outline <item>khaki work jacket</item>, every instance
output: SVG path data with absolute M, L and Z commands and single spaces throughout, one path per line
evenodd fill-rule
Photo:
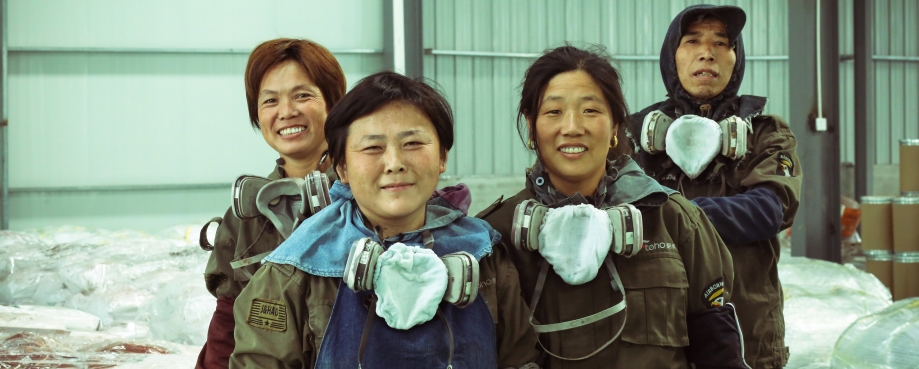
M 263 216 L 247 219 L 240 219 L 235 216 L 231 207 L 227 210 L 216 233 L 214 247 L 205 270 L 205 281 L 208 291 L 216 297 L 223 297 L 236 298 L 249 281 L 251 275 L 254 275 L 262 263 L 256 263 L 237 269 L 233 269 L 230 262 L 251 257 L 274 250 L 285 240 L 267 218 Z M 283 178 L 280 167 L 276 166 L 267 178 L 274 180 Z M 326 173 L 331 181 L 337 180 L 337 176 L 331 167 Z
M 231 357 L 230 368 L 312 368 L 315 364 L 338 291 L 341 278 L 316 277 L 290 265 L 267 262 L 257 273 L 251 282 L 237 299 L 234 306 L 236 347 Z M 535 348 L 535 335 L 526 320 L 528 312 L 522 299 L 516 269 L 499 249 L 480 260 L 480 297 L 485 299 L 495 323 L 498 363 L 501 368 L 511 367 L 518 368 L 528 363 L 537 361 L 540 353 Z M 255 299 L 270 300 L 284 307 L 286 319 L 283 329 L 266 329 L 258 325 L 249 325 L 248 318 Z
M 773 115 L 760 115 L 752 119 L 753 133 L 748 136 L 748 152 L 742 160 L 732 161 L 720 155 L 694 180 L 679 175 L 680 171 L 666 154 L 653 155 L 647 163 L 641 163 L 647 174 L 666 186 L 680 191 L 686 198 L 732 196 L 759 187 L 767 187 L 777 194 L 782 204 L 783 216 L 781 229 L 787 229 L 792 225 L 799 203 L 802 175 L 796 150 L 796 141 L 788 124 L 781 117 Z M 754 368 L 779 368 L 784 366 L 788 358 L 788 351 L 784 341 L 785 330 L 783 310 L 783 297 L 777 266 L 780 254 L 778 236 L 748 244 L 728 245 L 736 271 L 732 296 L 744 337 L 745 359 Z
M 625 326 L 620 337 L 596 355 L 581 361 L 562 361 L 546 355 L 544 367 L 552 368 L 689 368 L 684 348 L 689 345 L 687 317 L 711 307 L 712 287 L 722 283 L 725 304 L 732 298 L 733 269 L 727 249 L 702 211 L 677 193 L 661 206 L 642 211 L 645 248 L 631 258 L 612 256 L 625 289 L 627 307 L 624 311 L 592 324 L 564 331 L 540 335 L 541 344 L 554 353 L 567 357 L 582 357 L 599 348 L 615 335 L 624 319 Z M 542 324 L 555 323 L 586 317 L 621 302 L 621 294 L 612 290 L 608 271 L 602 267 L 595 279 L 583 285 L 567 285 L 550 267 L 541 298 L 535 311 L 535 318 Z M 525 189 L 511 198 L 493 205 L 479 214 L 503 235 L 499 248 L 504 248 L 519 272 L 524 298 L 529 302 L 534 292 L 541 264 L 546 262 L 538 252 L 517 250 L 509 243 L 515 206 L 527 199 L 537 199 L 531 189 Z

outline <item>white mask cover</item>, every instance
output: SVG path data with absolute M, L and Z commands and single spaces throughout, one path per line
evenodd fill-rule
M 691 179 L 695 179 L 721 151 L 722 141 L 722 129 L 718 123 L 710 119 L 693 115 L 684 115 L 674 121 L 667 131 L 666 136 L 666 152 L 676 165 L 682 169 Z
M 610 249 L 613 231 L 608 213 L 589 205 L 570 205 L 558 208 L 548 209 L 538 236 L 539 242 L 539 253 L 552 265 L 554 270 L 567 284 L 576 285 L 587 283 L 595 278 L 603 261 Z
M 432 250 L 419 247 L 407 246 L 401 243 L 395 243 L 379 256 L 375 267 L 374 278 L 374 290 L 379 299 L 376 308 L 376 314 L 384 319 L 390 328 L 405 330 L 417 325 L 431 320 L 435 315 L 438 307 L 446 292 L 448 278 L 446 266 Z

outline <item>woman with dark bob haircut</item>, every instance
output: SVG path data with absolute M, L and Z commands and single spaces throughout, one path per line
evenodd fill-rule
M 314 171 L 324 172 L 333 179 L 335 175 L 330 162 L 323 158 L 327 148 L 323 129 L 327 114 L 346 93 L 345 75 L 335 57 L 323 46 L 309 40 L 280 38 L 267 41 L 255 47 L 248 60 L 244 78 L 245 92 L 251 126 L 260 131 L 262 138 L 279 156 L 266 177 L 241 176 L 237 182 L 265 184 L 270 181 L 286 181 L 301 180 Z M 234 325 L 233 302 L 260 266 L 259 261 L 278 246 L 292 229 L 279 228 L 256 208 L 258 187 L 249 186 L 234 192 L 234 203 L 222 218 L 211 220 L 219 224 L 213 246 L 202 236 L 201 247 L 212 251 L 205 272 L 206 287 L 217 299 L 217 306 L 209 326 L 207 341 L 201 351 L 195 368 L 202 369 L 227 368 L 235 344 L 233 336 Z
M 517 267 L 524 296 L 530 302 L 531 320 L 541 348 L 548 355 L 547 368 L 688 368 L 692 358 L 686 347 L 706 345 L 692 329 L 717 307 L 727 303 L 733 276 L 730 254 L 703 213 L 676 191 L 669 190 L 648 177 L 628 155 L 627 140 L 621 138 L 620 125 L 627 121 L 628 111 L 621 89 L 619 72 L 611 65 L 610 58 L 601 48 L 583 49 L 566 45 L 546 52 L 525 72 L 518 114 L 518 128 L 525 145 L 537 155 L 535 166 L 527 169 L 525 187 L 513 197 L 496 204 L 478 214 L 503 235 L 496 249 L 503 250 Z M 700 368 L 718 360 L 714 356 L 705 362 L 692 361 Z M 722 328 L 718 333 L 738 334 Z
M 451 368 L 539 367 L 534 363 L 539 357 L 534 334 L 526 320 L 527 310 L 522 298 L 516 270 L 500 250 L 492 248 L 500 236 L 482 220 L 466 216 L 442 196 L 434 196 L 440 174 L 444 172 L 453 139 L 453 116 L 447 101 L 430 85 L 390 72 L 381 72 L 361 80 L 329 114 L 325 127 L 331 159 L 340 179 L 331 186 L 332 204 L 305 221 L 281 246 L 265 259 L 265 263 L 235 302 L 237 346 L 231 358 L 232 368 Z

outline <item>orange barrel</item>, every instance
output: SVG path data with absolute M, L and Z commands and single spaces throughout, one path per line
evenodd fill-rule
M 865 252 L 866 262 L 865 271 L 872 274 L 889 289 L 890 289 L 893 294 L 894 288 L 893 255 L 892 253 L 879 250 L 869 250 Z
M 919 139 L 900 139 L 900 189 L 902 196 L 916 197 L 919 196 Z
M 895 253 L 893 259 L 894 288 L 892 291 L 894 301 L 906 298 L 915 297 L 919 297 L 919 252 L 908 252 L 904 253 Z
M 877 250 L 884 254 L 889 254 L 893 249 L 892 197 L 870 196 L 863 196 L 861 199 L 861 228 L 862 248 L 866 256 L 872 251 Z
M 919 252 L 919 197 L 899 197 L 893 199 L 892 210 L 893 232 L 893 251 L 896 253 L 913 252 Z

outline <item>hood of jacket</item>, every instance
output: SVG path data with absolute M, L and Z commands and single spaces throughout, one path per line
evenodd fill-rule
M 689 6 L 674 17 L 669 27 L 662 45 L 660 55 L 660 65 L 661 75 L 676 116 L 687 114 L 698 114 L 700 104 L 711 104 L 713 113 L 712 118 L 717 121 L 731 115 L 725 113 L 737 104 L 737 95 L 742 82 L 745 68 L 745 52 L 741 33 L 747 17 L 741 8 L 734 6 L 719 6 L 704 4 Z M 695 100 L 684 89 L 678 77 L 675 55 L 685 31 L 694 19 L 703 13 L 712 13 L 722 19 L 728 30 L 728 34 L 736 55 L 736 59 L 731 79 L 725 88 L 719 95 L 707 100 Z

